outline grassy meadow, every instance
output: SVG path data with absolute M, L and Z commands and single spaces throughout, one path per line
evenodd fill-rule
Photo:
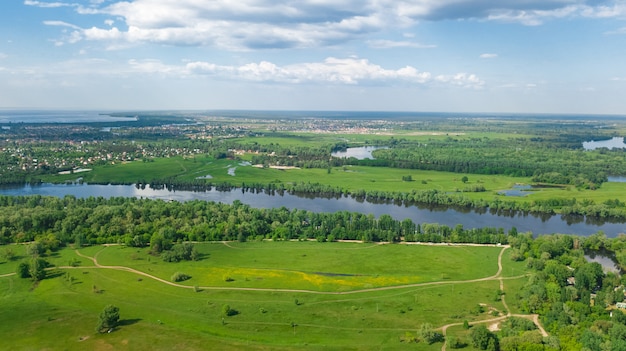
M 199 178 L 207 177 L 213 183 L 228 182 L 237 186 L 255 183 L 282 183 L 287 185 L 295 182 L 318 183 L 340 188 L 349 191 L 368 190 L 406 192 L 436 189 L 445 192 L 460 192 L 469 187 L 476 185 L 484 185 L 486 192 L 463 192 L 464 196 L 476 200 L 480 199 L 490 201 L 497 198 L 509 201 L 526 202 L 551 199 L 589 199 L 599 203 L 609 200 L 626 198 L 626 188 L 620 183 L 604 183 L 598 190 L 581 190 L 572 186 L 539 188 L 528 191 L 523 197 L 499 195 L 500 191 L 511 189 L 516 184 L 532 184 L 531 177 L 513 177 L 501 175 L 479 175 L 467 174 L 468 180 L 465 184 L 462 180 L 464 174 L 457 173 L 381 167 L 349 166 L 331 168 L 330 172 L 326 169 L 279 169 L 254 167 L 235 160 L 218 160 L 205 156 L 197 156 L 193 158 L 176 157 L 156 159 L 152 162 L 135 161 L 94 167 L 92 171 L 76 174 L 43 176 L 44 181 L 61 182 L 82 177 L 85 182 L 110 183 L 135 183 L 139 180 L 149 181 L 156 177 L 160 179 L 175 178 L 184 181 L 192 181 Z M 405 176 L 411 176 L 413 181 L 402 181 Z M 242 160 L 250 158 L 243 155 Z
M 19 261 L 0 261 L 0 334 L 4 346 L 13 350 L 49 349 L 135 350 L 140 349 L 183 350 L 220 349 L 283 350 L 292 349 L 383 349 L 440 350 L 442 344 L 407 343 L 400 341 L 408 335 L 415 335 L 422 323 L 430 323 L 436 328 L 448 324 L 484 320 L 505 312 L 502 303 L 493 298 L 499 287 L 498 279 L 468 282 L 474 279 L 492 277 L 497 271 L 497 257 L 502 247 L 397 245 L 381 245 L 348 243 L 285 242 L 253 242 L 249 243 L 216 243 L 196 244 L 203 258 L 194 262 L 167 263 L 141 249 L 118 246 L 81 248 L 80 254 L 96 258 L 101 265 L 129 267 L 169 281 L 173 272 L 182 272 L 192 277 L 181 284 L 188 288 L 173 286 L 133 272 L 96 267 L 92 261 L 81 257 L 71 248 L 64 249 L 47 258 L 57 266 L 66 266 L 71 259 L 80 259 L 80 266 L 72 268 L 54 268 L 48 272 L 48 277 L 35 285 L 29 280 L 6 274 L 14 271 Z M 121 323 L 120 328 L 109 334 L 95 333 L 98 315 L 108 303 L 120 307 Z M 525 273 L 521 266 L 509 259 L 507 250 L 504 255 L 502 277 L 514 277 Z M 225 317 L 221 311 L 226 304 L 239 313 Z M 504 279 L 506 293 L 510 281 L 516 286 L 524 279 Z M 477 304 L 484 304 L 486 312 L 475 312 Z M 23 246 L 13 246 L 19 255 L 24 255 Z

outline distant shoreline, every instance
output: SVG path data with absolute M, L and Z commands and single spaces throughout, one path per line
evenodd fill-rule
M 575 121 L 579 121 L 625 119 L 626 115 L 606 114 L 531 113 L 465 112 L 374 111 L 326 111 L 288 110 L 150 110 L 123 111 L 79 110 L 32 109 L 0 109 L 0 124 L 29 123 L 83 123 L 126 122 L 136 120 L 136 116 L 177 116 L 183 118 L 198 118 L 202 117 L 231 118 L 282 119 L 327 119 L 350 120 L 393 120 L 400 121 L 404 120 L 437 119 L 443 118 L 452 119 L 468 119 L 507 120 L 523 118 L 525 119 Z

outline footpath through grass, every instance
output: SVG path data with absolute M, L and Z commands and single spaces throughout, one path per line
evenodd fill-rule
M 489 247 L 401 245 L 390 245 L 345 243 L 288 242 L 248 242 L 250 243 L 201 244 L 196 246 L 205 259 L 195 262 L 167 263 L 149 254 L 149 250 L 117 246 L 108 247 L 97 253 L 99 263 L 105 265 L 124 265 L 168 280 L 177 270 L 193 277 L 184 284 L 191 286 L 216 286 L 293 289 L 320 291 L 346 291 L 438 281 L 470 280 L 491 276 L 496 273 L 499 248 Z
M 51 270 L 48 277 L 35 286 L 28 280 L 10 276 L 0 278 L 0 336 L 5 346 L 12 350 L 45 349 L 198 350 L 210 348 L 229 349 L 333 349 L 395 349 L 440 350 L 441 342 L 431 345 L 402 343 L 400 339 L 416 331 L 425 322 L 437 327 L 466 320 L 484 320 L 505 312 L 502 303 L 493 298 L 499 288 L 499 280 L 456 282 L 494 276 L 498 270 L 497 257 L 502 249 L 497 247 L 390 245 L 302 242 L 261 242 L 257 243 L 198 244 L 204 258 L 195 262 L 165 263 L 158 257 L 148 256 L 147 250 L 117 246 L 82 248 L 80 253 L 97 258 L 99 265 L 126 266 L 168 280 L 173 272 L 180 271 L 193 277 L 182 284 L 191 286 L 238 287 L 285 289 L 307 289 L 329 292 L 347 292 L 371 286 L 384 287 L 416 283 L 444 283 L 439 285 L 418 285 L 387 290 L 371 290 L 340 295 L 307 293 L 282 290 L 242 291 L 232 290 L 188 289 L 172 286 L 131 272 L 97 267 L 85 259 L 79 267 Z M 97 316 L 108 303 L 120 307 L 121 327 L 109 334 L 96 334 Z M 68 255 L 78 257 L 73 249 L 64 249 L 59 254 L 59 265 Z M 227 318 L 221 311 L 227 304 L 238 313 Z M 511 262 L 504 258 L 504 272 L 517 273 L 519 268 L 507 268 Z M 231 281 L 225 281 L 221 271 L 229 271 Z M 486 305 L 484 313 L 475 311 L 478 304 Z M 8 261 L 0 266 L 16 264 Z

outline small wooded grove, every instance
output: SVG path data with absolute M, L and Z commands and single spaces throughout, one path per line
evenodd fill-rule
M 500 334 L 475 335 L 483 342 L 474 345 L 481 349 L 487 349 L 489 337 L 495 341 L 491 349 L 505 351 L 530 350 L 587 350 L 591 351 L 618 350 L 626 350 L 626 314 L 621 310 L 615 308 L 616 303 L 624 300 L 624 286 L 626 279 L 617 272 L 604 272 L 602 266 L 596 262 L 588 262 L 584 256 L 585 252 L 600 251 L 607 255 L 617 252 L 617 257 L 623 256 L 626 240 L 624 236 L 608 239 L 601 234 L 583 238 L 564 235 L 541 236 L 533 239 L 531 235 L 523 234 L 510 239 L 513 252 L 511 257 L 515 260 L 524 260 L 531 271 L 524 286 L 519 291 L 507 292 L 508 301 L 512 301 L 523 313 L 539 313 L 542 324 L 551 336 L 543 339 L 539 334 L 530 330 L 514 334 L 498 333 Z
M 264 209 L 254 208 L 236 201 L 232 205 L 204 201 L 170 202 L 157 200 L 117 197 L 107 199 L 102 197 L 78 198 L 71 196 L 61 198 L 36 196 L 0 196 L 0 244 L 39 241 L 51 249 L 70 243 L 85 244 L 119 243 L 141 247 L 160 241 L 171 243 L 187 241 L 241 241 L 271 239 L 275 240 L 314 239 L 321 241 L 350 240 L 362 240 L 368 242 L 386 241 L 391 242 L 405 241 L 506 244 L 510 234 L 517 234 L 514 229 L 507 234 L 502 228 L 465 229 L 460 225 L 453 227 L 430 223 L 415 223 L 409 219 L 398 221 L 388 215 L 376 216 L 352 212 L 318 213 L 304 210 L 281 208 Z

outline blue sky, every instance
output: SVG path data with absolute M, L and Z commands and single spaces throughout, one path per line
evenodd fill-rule
M 0 108 L 43 108 L 121 110 L 154 109 L 268 109 L 291 110 L 398 110 L 409 111 L 626 114 L 626 0 L 236 0 L 87 0 L 73 1 L 3 0 L 0 6 Z

